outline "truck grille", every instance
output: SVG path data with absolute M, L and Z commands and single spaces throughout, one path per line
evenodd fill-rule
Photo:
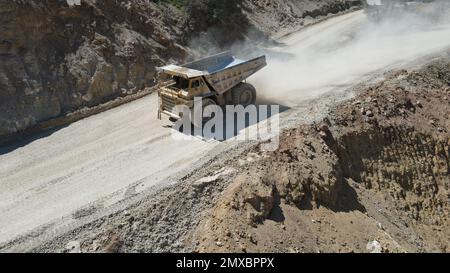
M 162 94 L 161 96 L 162 104 L 162 110 L 164 111 L 173 112 L 176 105 L 176 99 L 169 96 L 167 96 Z
M 166 111 L 172 113 L 174 113 L 175 109 L 174 109 L 177 104 L 179 104 L 179 102 L 177 100 L 176 96 L 175 96 L 168 94 L 161 93 L 161 101 L 162 111 Z

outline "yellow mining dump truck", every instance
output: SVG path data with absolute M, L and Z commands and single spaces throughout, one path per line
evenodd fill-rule
M 170 65 L 160 68 L 158 83 L 159 106 L 158 117 L 160 120 L 162 114 L 168 115 L 172 119 L 176 120 L 181 118 L 180 113 L 176 113 L 175 106 L 180 105 L 186 105 L 194 112 L 194 97 L 201 97 L 203 109 L 210 105 L 240 105 L 247 106 L 256 102 L 256 91 L 254 87 L 244 81 L 249 77 L 267 65 L 265 56 L 262 56 L 246 60 L 238 59 L 229 52 L 225 52 L 220 54 L 179 66 L 175 65 Z M 200 125 L 198 123 L 191 119 L 194 125 Z

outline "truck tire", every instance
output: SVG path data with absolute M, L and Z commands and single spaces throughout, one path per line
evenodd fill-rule
M 232 91 L 232 101 L 234 105 L 241 105 L 245 107 L 249 105 L 255 104 L 256 100 L 256 90 L 253 86 L 253 85 L 246 83 L 241 83 L 235 87 Z
M 203 125 L 207 120 L 207 118 L 203 118 L 203 113 L 204 112 L 201 113 L 197 112 L 201 110 L 193 108 L 191 114 L 191 123 L 195 126 L 199 128 L 201 128 Z M 214 100 L 209 98 L 206 98 L 202 100 L 202 111 L 204 111 L 205 108 L 212 105 L 217 105 L 217 104 Z

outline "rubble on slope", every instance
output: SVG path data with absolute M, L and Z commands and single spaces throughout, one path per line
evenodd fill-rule
M 449 190 L 450 154 L 449 120 L 450 114 L 449 63 L 438 61 L 418 71 L 398 71 L 393 73 L 384 81 L 364 91 L 354 99 L 335 107 L 324 121 L 319 124 L 301 126 L 283 133 L 279 150 L 272 153 L 260 153 L 260 160 L 249 164 L 227 189 L 220 201 L 198 227 L 198 251 L 229 252 L 434 252 L 449 252 L 449 231 L 450 194 Z

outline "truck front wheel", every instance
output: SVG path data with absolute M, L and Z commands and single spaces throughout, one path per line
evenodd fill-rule
M 245 83 L 241 83 L 235 87 L 232 91 L 232 97 L 234 106 L 235 105 L 243 105 L 244 107 L 250 105 L 255 104 L 256 100 L 256 90 L 251 84 Z
M 215 101 L 214 100 L 209 98 L 206 98 L 202 100 L 202 107 L 200 112 L 200 108 L 195 107 L 192 109 L 191 118 L 191 123 L 195 126 L 200 128 L 202 127 L 204 123 L 208 121 L 208 118 L 203 117 L 203 113 L 205 109 L 209 106 L 212 106 L 217 105 Z

